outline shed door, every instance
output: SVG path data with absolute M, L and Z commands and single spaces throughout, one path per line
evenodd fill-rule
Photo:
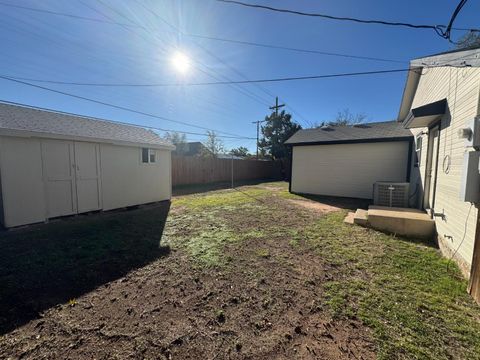
M 83 142 L 74 142 L 75 152 L 76 189 L 76 193 L 78 206 L 78 213 L 86 212 L 101 209 L 100 183 L 99 168 L 99 148 L 98 144 Z
M 53 140 L 42 140 L 42 146 L 43 174 L 48 218 L 73 214 L 77 212 L 75 188 L 74 153 L 74 147 L 73 142 L 69 141 Z

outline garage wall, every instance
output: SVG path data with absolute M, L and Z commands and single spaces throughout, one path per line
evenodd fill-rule
M 2 196 L 4 208 L 4 225 L 7 227 L 17 226 L 44 221 L 46 212 L 42 174 L 41 145 L 39 139 L 11 137 L 0 137 L 0 153 L 1 175 Z
M 171 197 L 171 156 L 170 151 L 156 149 L 157 162 L 152 164 L 145 164 L 141 163 L 141 148 L 120 146 L 101 144 L 100 149 L 101 174 L 103 209 L 108 210 L 116 208 L 170 199 Z
M 373 195 L 373 184 L 377 181 L 384 181 L 405 182 L 407 172 L 409 141 L 399 141 L 397 142 L 388 142 L 324 145 L 294 146 L 292 157 L 292 170 L 291 191 L 299 193 L 371 199 Z

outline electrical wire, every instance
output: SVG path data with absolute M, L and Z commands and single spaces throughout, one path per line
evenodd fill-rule
M 464 233 L 461 241 L 458 246 L 453 253 L 450 258 L 450 261 L 453 260 L 458 251 L 462 245 L 466 237 L 467 231 L 468 221 L 470 216 L 471 210 L 473 206 L 473 203 L 471 203 L 469 209 L 465 222 L 464 227 Z
M 143 26 L 132 20 L 126 15 L 121 12 L 112 6 L 105 4 L 102 0 L 98 0 L 98 2 L 126 20 L 130 23 L 138 28 L 143 30 L 148 34 L 154 36 L 158 36 L 151 31 L 147 27 Z M 260 98 L 249 90 L 242 89 L 234 84 L 232 84 L 231 87 L 243 95 L 253 100 L 258 102 L 264 106 L 269 104 L 265 100 Z M 181 34 L 184 34 L 177 27 L 169 23 L 154 12 L 148 9 L 147 7 L 140 3 L 147 11 L 149 11 L 163 22 L 169 26 L 175 31 Z M 196 69 L 210 77 L 214 78 L 215 80 L 219 80 L 219 77 L 226 79 L 227 81 L 231 81 L 228 77 L 219 74 L 212 70 L 213 75 L 202 69 L 198 68 Z M 195 62 L 207 69 L 211 71 L 211 70 L 207 65 L 196 59 Z M 106 15 L 102 13 L 97 9 L 93 8 L 81 2 L 86 6 L 106 17 Z M 109 20 L 113 20 L 111 18 L 107 17 Z M 134 29 L 127 29 L 130 30 Z
M 279 82 L 294 81 L 309 80 L 331 78 L 345 77 L 382 74 L 415 71 L 415 69 L 405 68 L 400 69 L 396 69 L 369 71 L 361 72 L 339 73 L 329 74 L 292 77 L 271 78 L 233 81 L 201 82 L 179 83 L 102 83 L 80 82 L 74 82 L 40 79 L 19 77 L 7 75 L 0 75 L 0 78 L 23 81 L 29 81 L 62 85 L 78 86 L 101 87 L 170 87 L 193 86 L 229 85 L 232 84 L 245 84 L 266 83 Z
M 124 125 L 142 128 L 160 131 L 167 132 L 172 132 L 205 137 L 208 137 L 208 135 L 204 133 L 199 133 L 182 131 L 171 129 L 166 129 L 152 126 L 148 125 L 138 124 L 120 121 L 95 117 L 72 113 L 56 110 L 35 106 L 27 104 L 0 99 L 0 103 L 8 104 L 12 105 L 25 107 L 33 109 L 52 112 L 60 114 L 85 118 L 100 121 L 108 122 L 121 125 Z M 230 139 L 227 141 L 252 140 L 256 140 L 256 138 L 244 138 L 240 137 L 238 138 L 234 137 L 224 136 L 216 134 L 215 136 Z
M 363 19 L 350 17 L 342 17 L 316 13 L 311 13 L 289 9 L 279 8 L 264 5 L 247 3 L 235 0 L 215 0 L 219 2 L 233 4 L 251 8 L 260 9 L 277 12 L 312 17 L 317 17 L 331 20 L 346 21 L 364 24 L 372 24 L 390 26 L 405 27 L 417 29 L 428 29 L 433 30 L 440 36 L 448 40 L 452 29 L 453 22 L 467 0 L 462 0 L 455 11 L 448 25 L 439 25 L 417 24 L 401 22 L 395 22 L 380 20 Z M 480 32 L 480 29 L 464 29 L 469 31 Z M 446 28 L 446 30 L 442 29 Z
M 190 37 L 205 39 L 215 41 L 226 42 L 250 46 L 269 48 L 289 51 L 322 55 L 357 59 L 364 60 L 385 62 L 404 63 L 408 63 L 408 61 L 356 55 L 322 51 L 315 49 L 298 48 L 262 43 L 246 41 L 222 37 L 211 36 L 182 32 L 182 35 Z M 4 3 L 0 2 L 0 6 L 3 6 L 15 8 L 53 15 L 62 16 L 80 20 L 92 21 L 102 23 L 117 25 L 122 27 L 139 28 L 145 28 L 142 26 L 137 24 L 117 22 L 104 14 L 101 14 L 108 19 L 105 20 L 71 14 L 52 11 L 35 8 Z M 172 27 L 175 31 L 179 31 L 174 26 L 166 22 L 163 18 L 159 17 L 161 21 Z M 98 9 L 93 8 L 85 3 L 80 2 L 85 6 L 99 13 Z M 144 4 L 139 2 L 144 8 L 153 13 L 152 9 L 148 9 Z M 470 29 L 464 29 L 452 28 L 452 30 L 472 30 Z
M 10 78 L 0 75 L 0 79 L 2 79 L 43 90 L 78 99 L 94 103 L 128 112 L 162 120 L 170 122 L 176 123 L 209 131 L 226 134 L 232 136 L 221 136 L 228 138 L 242 138 L 251 140 L 256 138 L 237 136 L 239 135 L 224 132 L 209 128 L 192 124 L 185 122 L 168 118 L 154 114 L 145 112 L 122 106 L 113 104 L 98 100 L 57 90 L 23 81 Z M 165 131 L 175 131 L 177 130 L 169 130 L 158 128 L 158 130 Z M 205 135 L 197 133 L 191 133 L 190 134 Z M 187 132 L 178 131 L 184 133 L 188 134 Z
M 444 38 L 447 39 L 452 42 L 451 39 L 451 30 L 454 22 L 456 18 L 465 4 L 466 4 L 468 0 L 460 0 L 460 1 L 453 13 L 450 20 L 448 25 L 443 35 Z
M 364 60 L 384 62 L 401 63 L 409 63 L 405 60 L 399 60 L 383 58 L 362 56 L 332 52 L 320 51 L 321 50 L 299 48 L 276 45 L 270 44 L 247 41 L 231 39 L 227 38 L 219 37 L 215 37 L 203 35 L 188 33 L 184 33 L 186 36 L 210 40 L 221 42 L 225 42 L 249 46 L 259 47 L 289 51 L 303 53 L 316 54 L 328 56 L 340 57 L 357 59 Z

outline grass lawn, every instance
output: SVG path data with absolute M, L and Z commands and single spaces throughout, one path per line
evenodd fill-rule
M 174 197 L 170 210 L 166 204 L 127 211 L 78 218 L 6 233 L 0 236 L 0 328 L 4 334 L 0 339 L 0 358 L 110 358 L 221 359 L 225 358 L 286 359 L 348 358 L 419 359 L 480 359 L 480 309 L 466 293 L 466 282 L 455 265 L 442 257 L 432 244 L 403 239 L 343 223 L 347 207 L 355 206 L 353 202 L 322 198 L 305 198 L 287 193 L 287 184 L 276 182 Z

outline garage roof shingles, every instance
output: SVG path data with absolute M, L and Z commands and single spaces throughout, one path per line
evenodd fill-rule
M 42 135 L 51 134 L 63 136 L 87 138 L 151 145 L 156 145 L 172 147 L 172 144 L 162 138 L 153 131 L 140 127 L 116 123 L 112 121 L 91 118 L 82 116 L 23 106 L 0 103 L 0 129 L 34 132 L 44 134 Z
M 311 129 L 303 129 L 298 131 L 284 143 L 292 145 L 299 144 L 318 144 L 358 142 L 380 140 L 410 138 L 413 136 L 410 130 L 404 128 L 400 122 L 394 121 L 386 122 L 364 123 L 355 125 L 339 126 L 334 125 Z

